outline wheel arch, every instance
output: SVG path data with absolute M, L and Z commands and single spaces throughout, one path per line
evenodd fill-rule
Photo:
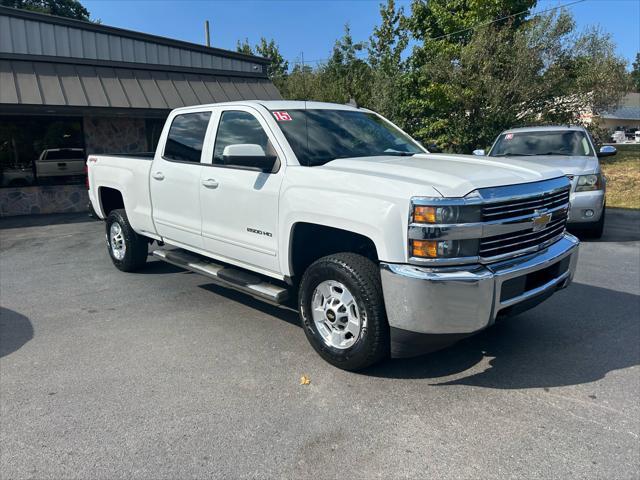
M 125 209 L 126 211 L 124 197 L 122 193 L 119 189 L 106 186 L 100 186 L 98 189 L 98 198 L 101 212 L 104 219 L 108 216 L 110 212 L 116 209 Z
M 343 252 L 357 253 L 376 262 L 380 259 L 378 246 L 371 236 L 351 229 L 346 229 L 312 222 L 300 221 L 291 225 L 288 248 L 287 271 L 290 278 L 300 278 L 308 266 L 316 260 L 327 255 Z

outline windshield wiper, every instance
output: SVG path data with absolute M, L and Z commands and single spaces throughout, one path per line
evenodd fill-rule
M 409 156 L 413 156 L 417 154 L 415 153 L 407 152 L 394 151 L 390 152 L 384 152 L 378 156 L 388 155 L 393 156 L 402 156 L 404 157 Z
M 499 154 L 491 155 L 495 157 L 514 156 L 533 156 L 533 154 L 515 153 L 505 153 L 503 154 Z
M 566 153 L 554 152 L 547 152 L 545 153 L 537 153 L 534 155 L 539 156 L 549 156 L 553 155 L 560 156 L 572 156 Z

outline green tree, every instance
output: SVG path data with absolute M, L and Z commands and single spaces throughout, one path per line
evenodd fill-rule
M 256 54 L 270 60 L 270 63 L 268 67 L 267 72 L 270 78 L 275 79 L 283 77 L 287 75 L 289 68 L 289 63 L 281 54 L 278 46 L 273 39 L 268 41 L 263 36 L 255 47 Z
M 267 67 L 267 75 L 281 91 L 282 94 L 287 88 L 287 78 L 289 67 L 289 63 L 282 55 L 276 42 L 272 39 L 268 41 L 263 36 L 259 43 L 252 48 L 247 38 L 243 41 L 237 41 L 236 50 L 241 53 L 260 56 L 271 60 Z
M 238 39 L 236 47 L 237 52 L 249 55 L 253 55 L 254 53 L 252 48 L 248 40 L 248 38 L 245 38 L 242 42 Z
M 480 73 L 467 68 L 467 62 L 475 58 L 476 46 L 465 53 L 466 47 L 485 32 L 500 33 L 500 39 L 507 47 L 513 44 L 513 36 L 536 1 L 531 0 L 414 0 L 406 24 L 413 38 L 418 41 L 408 60 L 409 70 L 405 84 L 406 101 L 402 105 L 402 125 L 425 143 L 435 143 L 444 148 L 460 151 L 468 147 L 470 135 L 464 133 L 464 128 L 470 126 L 470 119 L 479 116 L 478 106 L 482 106 L 482 100 L 475 97 L 473 88 L 466 82 L 458 80 Z M 499 74 L 496 84 L 503 78 L 502 72 L 492 67 L 490 55 L 502 49 L 495 42 L 488 46 L 494 50 L 486 53 L 484 62 L 480 57 L 475 63 L 475 68 L 486 69 Z M 455 135 L 454 131 L 459 132 L 463 137 Z
M 387 4 L 381 4 L 380 8 L 381 24 L 375 27 L 369 41 L 368 61 L 372 71 L 372 82 L 370 107 L 395 122 L 400 121 L 400 107 L 403 100 L 402 82 L 405 69 L 401 54 L 406 50 L 408 42 L 408 34 L 404 26 L 405 21 L 403 7 L 396 9 L 395 0 L 387 0 Z
M 433 0 L 426 6 L 421 2 L 414 2 L 422 16 L 427 8 L 430 15 L 422 19 L 412 17 L 413 31 L 423 39 L 409 58 L 410 67 L 401 124 L 425 143 L 435 143 L 450 151 L 468 153 L 475 148 L 488 146 L 501 130 L 523 124 L 579 122 L 587 115 L 611 109 L 618 103 L 626 87 L 625 62 L 616 56 L 614 46 L 609 36 L 594 28 L 577 35 L 572 15 L 564 10 L 533 16 L 518 13 L 532 7 L 535 2 L 505 2 L 497 0 L 491 2 L 457 1 L 451 4 L 465 7 L 459 10 L 441 8 L 443 3 Z M 470 19 L 478 22 L 475 28 L 468 27 L 474 23 Z M 494 8 L 487 14 L 487 6 Z
M 0 0 L 2 6 L 28 10 L 64 17 L 80 20 L 90 21 L 90 12 L 77 0 Z
M 362 42 L 355 42 L 351 34 L 350 28 L 347 23 L 343 37 L 337 40 L 334 45 L 331 56 L 326 63 L 319 66 L 317 74 L 319 78 L 318 86 L 319 90 L 314 91 L 319 100 L 340 103 L 344 103 L 355 100 L 358 105 L 369 105 L 371 96 L 371 69 L 367 62 L 357 56 L 366 49 L 366 44 Z
M 640 52 L 637 52 L 635 60 L 632 65 L 632 70 L 630 73 L 630 78 L 632 87 L 636 92 L 640 92 Z

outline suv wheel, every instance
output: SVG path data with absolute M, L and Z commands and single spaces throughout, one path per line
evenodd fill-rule
M 333 365 L 345 370 L 358 370 L 371 365 L 388 356 L 389 348 L 389 328 L 386 317 L 379 271 L 374 262 L 362 256 L 351 253 L 341 253 L 321 258 L 314 263 L 304 272 L 299 291 L 299 310 L 305 333 L 313 348 L 327 361 Z
M 128 272 L 132 272 L 142 267 L 146 262 L 148 251 L 148 242 L 147 238 L 136 233 L 132 228 L 129 222 L 124 209 L 118 209 L 110 212 L 106 220 L 106 231 L 107 243 L 109 254 L 114 265 L 122 271 Z

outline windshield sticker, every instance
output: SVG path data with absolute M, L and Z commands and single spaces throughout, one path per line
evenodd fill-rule
M 509 133 L 505 135 L 505 140 L 510 140 L 515 136 L 511 133 Z
M 277 121 L 291 121 L 293 120 L 289 113 L 285 111 L 274 111 L 273 114 L 275 117 Z

